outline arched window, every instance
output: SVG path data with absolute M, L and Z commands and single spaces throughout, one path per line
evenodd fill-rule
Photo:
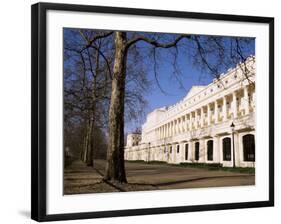
M 188 144 L 185 144 L 185 160 L 188 160 Z
M 208 161 L 212 161 L 213 159 L 213 140 L 209 140 L 207 143 L 207 159 Z
M 250 134 L 248 134 L 243 136 L 243 147 L 244 161 L 255 161 L 255 140 L 254 135 Z
M 226 161 L 231 161 L 231 138 L 227 137 L 223 139 L 223 160 Z
M 195 160 L 198 161 L 199 159 L 199 145 L 200 147 L 199 142 L 196 142 L 195 145 Z

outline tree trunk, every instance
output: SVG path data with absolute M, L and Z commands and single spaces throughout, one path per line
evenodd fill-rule
M 86 131 L 83 144 L 83 148 L 82 151 L 83 149 L 82 156 L 82 161 L 86 163 L 87 159 L 87 157 L 89 146 L 89 134 L 90 120 L 88 120 L 87 123 L 86 127 Z
M 92 103 L 91 101 L 92 107 L 90 113 L 88 126 L 87 128 L 86 143 L 84 151 L 85 149 L 85 157 L 84 161 L 86 162 L 87 166 L 94 166 L 94 133 L 95 123 L 96 113 L 95 115 L 97 99 L 96 98 L 97 80 L 97 76 L 99 72 L 99 54 L 100 53 L 96 52 L 96 63 L 95 72 L 92 71 L 93 77 L 92 94 L 91 99 L 92 97 Z
M 126 178 L 124 160 L 124 103 L 125 89 L 126 67 L 126 59 L 127 55 L 126 48 L 126 32 L 115 32 L 115 49 L 114 64 L 112 82 L 112 89 L 109 113 L 109 142 L 107 152 L 107 161 L 105 179 L 110 180 L 117 181 L 123 183 L 127 182 Z
M 87 144 L 87 148 L 86 161 L 87 166 L 93 166 L 93 122 L 94 124 L 93 119 L 94 121 L 93 116 L 92 114 L 90 117 L 88 133 L 87 132 L 88 137 L 87 140 L 88 140 Z

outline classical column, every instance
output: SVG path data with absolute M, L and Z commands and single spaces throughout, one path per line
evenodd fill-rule
M 172 136 L 176 135 L 175 134 L 176 126 L 175 128 L 176 124 L 176 122 L 177 121 L 173 120 L 173 129 Z
M 177 134 L 181 133 L 180 132 L 180 118 L 177 118 Z
M 246 115 L 249 114 L 250 107 L 249 102 L 248 88 L 246 85 L 244 88 L 244 98 L 245 112 Z
M 205 108 L 201 107 L 201 120 L 200 121 L 201 127 L 204 127 L 204 109 Z
M 212 124 L 211 123 L 211 116 L 210 109 L 210 105 L 208 102 L 207 107 L 207 115 L 208 125 Z
M 198 122 L 197 124 L 198 117 L 197 108 L 195 111 L 195 120 L 194 118 L 195 122 L 195 126 L 194 124 L 196 130 L 198 127 Z
M 225 95 L 223 98 L 223 106 L 222 110 L 223 114 L 223 121 L 226 121 L 227 119 L 227 100 Z
M 178 132 L 178 128 L 177 130 L 178 126 L 178 120 L 176 120 L 178 119 L 174 120 L 174 127 L 175 125 L 174 130 L 174 134 L 175 136 Z
M 216 99 L 214 102 L 214 109 L 215 123 L 218 123 L 218 113 L 219 115 L 218 110 L 218 104 Z
M 172 132 L 171 128 L 172 126 L 170 121 L 169 123 L 169 138 L 171 135 L 171 130 Z
M 176 134 L 179 134 L 179 119 L 177 117 L 176 122 Z
M 180 134 L 181 132 L 181 127 L 180 129 L 181 123 L 181 119 L 179 118 L 177 119 L 178 125 L 178 132 L 176 133 Z
M 232 95 L 233 97 L 232 106 L 233 118 L 237 118 L 237 105 L 236 92 L 234 91 Z
M 179 134 L 183 131 L 181 130 L 182 122 L 181 118 L 180 116 L 178 120 L 179 122 L 179 130 L 178 132 Z
M 190 115 L 186 114 L 186 130 L 189 130 L 189 124 L 190 120 L 189 122 L 188 117 Z
M 181 133 L 185 132 L 184 131 L 184 120 L 182 115 L 181 117 Z
M 189 129 L 192 130 L 192 111 L 190 114 L 189 125 Z

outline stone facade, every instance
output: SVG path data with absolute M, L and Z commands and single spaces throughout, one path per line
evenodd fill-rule
M 180 163 L 184 162 L 197 163 L 220 163 L 224 166 L 255 167 L 255 58 L 253 56 L 248 58 L 246 62 L 238 65 L 234 69 L 229 69 L 226 74 L 222 74 L 207 86 L 193 86 L 184 99 L 174 105 L 167 107 L 159 108 L 148 114 L 146 121 L 143 125 L 141 134 L 132 134 L 128 135 L 127 142 L 125 149 L 125 160 L 164 161 L 170 163 Z M 137 139 L 137 144 L 133 139 Z

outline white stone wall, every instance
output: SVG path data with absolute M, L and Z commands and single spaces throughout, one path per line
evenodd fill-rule
M 229 69 L 227 73 L 221 75 L 219 80 L 215 79 L 213 82 L 206 86 L 198 86 L 192 87 L 186 97 L 175 105 L 168 107 L 159 108 L 148 114 L 147 119 L 142 128 L 142 140 L 138 146 L 132 146 L 128 138 L 125 150 L 125 160 L 165 161 L 169 163 L 194 162 L 205 163 L 221 163 L 225 166 L 233 166 L 233 158 L 235 154 L 235 165 L 242 167 L 255 167 L 254 162 L 245 162 L 243 156 L 243 136 L 247 134 L 255 135 L 255 57 L 250 57 L 247 61 L 247 67 L 250 72 L 245 76 L 241 69 L 245 65 L 241 64 L 233 69 Z M 231 160 L 227 161 L 223 159 L 223 139 L 227 137 L 231 138 Z M 208 160 L 207 148 L 207 141 L 213 140 L 213 149 L 212 160 Z M 196 161 L 195 145 L 199 141 L 199 159 Z M 185 144 L 188 144 L 188 159 L 185 161 Z M 236 125 L 233 131 L 230 126 L 232 122 Z M 233 150 L 233 142 L 234 143 L 235 153 Z M 180 149 L 177 150 L 178 144 Z M 232 137 L 234 134 L 234 142 Z

